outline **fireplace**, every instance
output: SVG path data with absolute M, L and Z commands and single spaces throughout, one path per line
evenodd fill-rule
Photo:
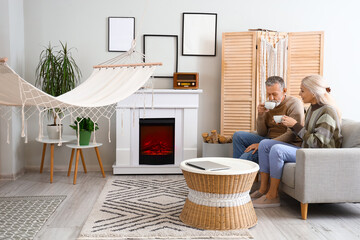
M 182 161 L 188 159 L 197 157 L 197 142 L 202 140 L 198 138 L 198 131 L 197 127 L 198 123 L 199 94 L 203 91 L 199 89 L 193 90 L 153 89 L 155 90 L 140 90 L 118 103 L 116 113 L 116 161 L 113 167 L 113 174 L 177 174 L 182 172 L 179 166 Z M 164 137 L 159 138 L 163 131 L 167 132 Z
M 174 164 L 175 140 L 175 118 L 147 118 L 145 119 L 139 119 L 139 165 L 153 165 Z

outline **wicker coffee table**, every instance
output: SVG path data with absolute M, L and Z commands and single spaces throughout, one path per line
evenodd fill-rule
M 229 230 L 245 228 L 249 228 L 257 224 L 257 218 L 249 194 L 249 192 L 259 169 L 258 164 L 245 160 L 229 158 L 196 158 L 183 161 L 180 165 L 189 189 L 189 193 L 180 216 L 181 221 L 190 226 L 202 229 L 215 230 Z M 232 168 L 228 170 L 212 171 L 198 169 L 185 164 L 190 161 L 211 161 L 229 166 Z

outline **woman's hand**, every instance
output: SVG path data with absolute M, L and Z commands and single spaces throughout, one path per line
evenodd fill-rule
M 288 127 L 292 127 L 298 122 L 295 119 L 285 115 L 282 118 L 282 119 L 281 123 L 286 126 Z

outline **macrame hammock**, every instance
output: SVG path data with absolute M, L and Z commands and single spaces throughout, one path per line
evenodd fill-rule
M 60 137 L 59 146 L 61 146 L 61 133 L 60 128 L 62 120 L 70 115 L 72 123 L 78 117 L 91 118 L 95 126 L 101 117 L 108 119 L 108 138 L 110 143 L 110 119 L 115 111 L 116 103 L 126 98 L 134 93 L 146 83 L 153 74 L 157 66 L 163 65 L 160 63 L 139 63 L 125 64 L 133 61 L 137 57 L 142 60 L 144 56 L 140 53 L 134 50 L 135 46 L 134 43 L 132 47 L 128 52 L 96 66 L 88 79 L 72 90 L 58 97 L 54 97 L 35 87 L 23 79 L 13 70 L 6 63 L 6 58 L 0 60 L 0 106 L 0 116 L 7 121 L 7 143 L 11 143 L 9 137 L 10 122 L 14 108 L 11 106 L 19 106 L 18 111 L 21 111 L 22 119 L 22 131 L 21 136 L 25 138 L 25 143 L 28 143 L 27 132 L 28 127 L 27 121 L 33 114 L 37 112 L 39 117 L 39 131 L 38 138 L 43 139 L 43 119 L 48 110 L 52 110 L 59 120 L 58 129 Z M 94 130 L 93 142 L 96 143 L 96 135 Z M 54 110 L 61 109 L 61 113 Z M 79 130 L 79 121 L 77 125 Z
M 279 35 L 271 36 L 267 32 L 262 34 L 261 38 L 260 51 L 260 97 L 261 97 L 260 101 L 263 102 L 266 100 L 266 87 L 265 83 L 267 78 L 271 76 L 279 76 L 283 78 L 286 84 L 287 70 L 287 59 L 288 39 L 287 34 L 284 38 L 280 39 Z

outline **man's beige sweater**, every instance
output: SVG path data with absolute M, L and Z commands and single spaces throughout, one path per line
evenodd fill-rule
M 278 106 L 258 117 L 257 122 L 257 133 L 262 136 L 270 138 L 276 140 L 292 144 L 300 147 L 302 141 L 293 131 L 282 124 L 276 124 L 273 120 L 273 115 L 286 115 L 291 117 L 295 119 L 299 123 L 304 124 L 304 107 L 302 102 L 300 99 L 290 96 L 286 96 L 284 100 Z

